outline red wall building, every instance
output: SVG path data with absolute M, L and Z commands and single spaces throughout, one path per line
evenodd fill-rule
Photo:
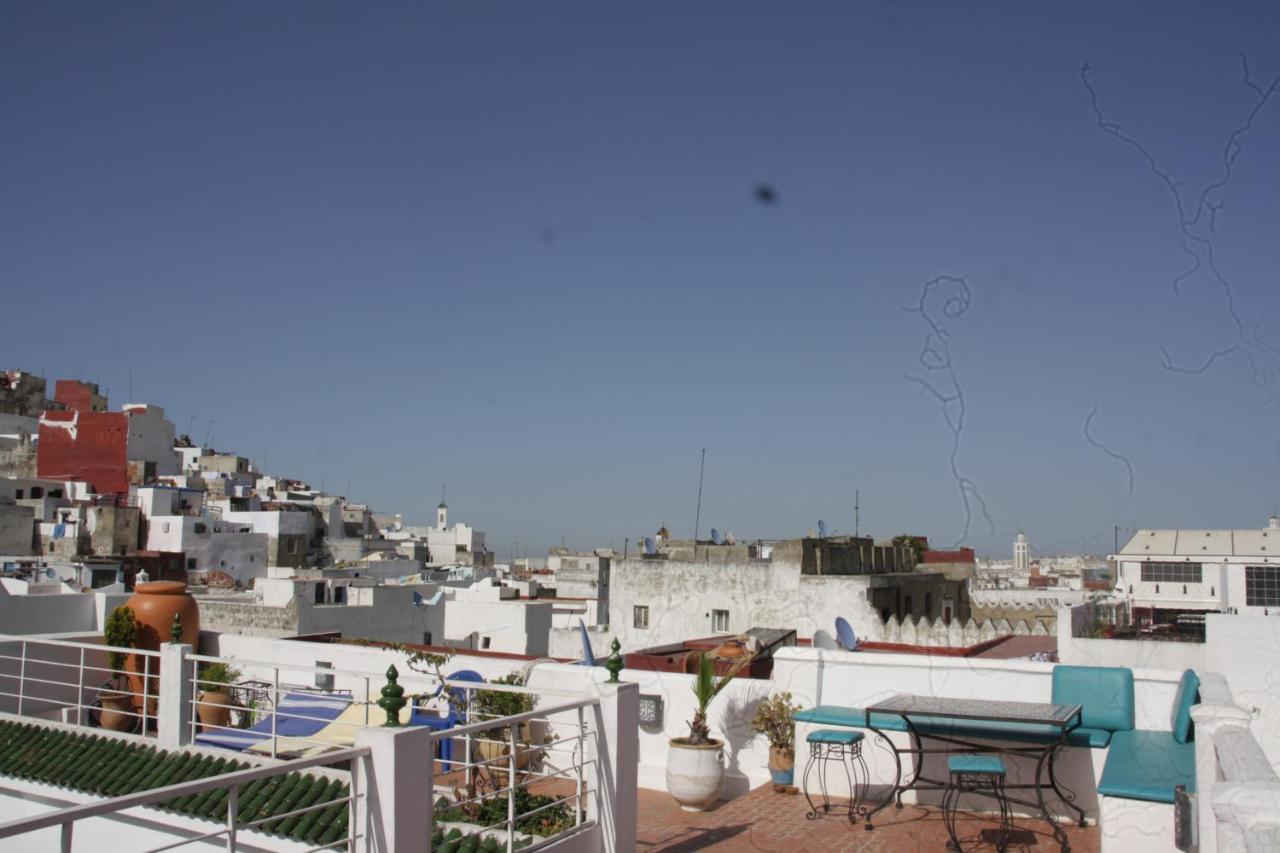
M 44 479 L 79 480 L 88 482 L 94 491 L 103 494 L 128 493 L 130 482 L 127 460 L 129 419 L 125 413 L 81 411 L 56 412 L 48 411 L 40 418 L 37 460 L 37 476 Z M 58 384 L 59 396 L 63 389 L 61 380 Z
M 105 412 L 107 408 L 107 398 L 99 393 L 99 388 L 97 384 L 85 382 L 78 380 L 57 380 L 54 399 L 63 404 L 70 410 L 84 412 Z

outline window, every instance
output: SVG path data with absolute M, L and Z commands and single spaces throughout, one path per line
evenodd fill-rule
M 725 610 L 712 610 L 712 630 L 716 632 L 729 632 L 729 611 Z
M 207 528 L 204 523 L 196 522 L 193 526 L 193 532 L 196 534 L 202 534 L 206 532 Z
M 1280 566 L 1246 566 L 1246 606 L 1276 607 L 1280 606 Z
M 1202 564 L 1189 562 L 1177 563 L 1159 562 L 1142 563 L 1140 577 L 1141 582 L 1154 583 L 1170 583 L 1179 584 L 1194 583 L 1198 584 L 1202 582 Z
M 190 571 L 194 571 L 197 567 L 197 562 L 196 558 L 187 558 L 187 569 Z
M 423 632 L 423 644 L 428 646 L 432 645 L 432 632 Z
M 633 624 L 635 628 L 647 629 L 649 626 L 649 608 L 646 606 L 633 606 Z
M 30 488 L 30 497 L 35 500 L 44 496 L 44 491 L 42 487 L 34 486 Z
M 163 533 L 169 533 L 170 531 L 170 523 L 166 522 L 164 523 L 163 524 Z
M 318 605 L 324 605 L 326 596 L 325 589 L 325 585 L 321 583 L 315 585 L 314 592 L 314 603 Z
M 24 489 L 17 489 L 15 493 L 16 499 L 20 500 L 24 499 Z
M 287 553 L 292 555 L 297 553 L 297 544 L 298 544 L 296 540 L 291 539 L 287 541 Z

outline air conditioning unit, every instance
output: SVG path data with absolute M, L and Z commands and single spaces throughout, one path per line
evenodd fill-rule
M 333 662 L 315 661 L 315 667 L 317 670 L 315 674 L 315 687 L 320 690 L 331 691 L 334 689 L 335 677 L 331 672 L 328 673 L 317 671 L 323 669 L 333 670 Z

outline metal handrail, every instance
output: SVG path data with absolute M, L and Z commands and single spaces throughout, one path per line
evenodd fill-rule
M 236 789 L 250 782 L 317 766 L 327 765 L 342 761 L 352 761 L 370 756 L 370 747 L 352 747 L 310 758 L 292 761 L 284 765 L 273 765 L 241 770 L 108 799 L 69 807 L 55 811 L 0 824 L 0 839 L 57 826 L 66 827 L 76 821 L 139 806 L 165 801 L 211 789 L 224 787 Z M 241 827 L 235 822 L 236 810 L 231 798 L 227 828 L 212 835 L 218 835 Z
M 98 650 L 109 652 L 118 652 L 146 657 L 160 657 L 160 651 L 136 648 L 111 646 L 103 644 L 51 639 L 36 636 L 4 634 L 0 634 L 0 643 L 7 642 L 21 642 L 81 649 Z

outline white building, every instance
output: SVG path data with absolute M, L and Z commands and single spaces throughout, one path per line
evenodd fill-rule
M 1280 518 L 1272 515 L 1265 529 L 1205 530 L 1201 529 L 1139 530 L 1113 558 L 1118 568 L 1117 594 L 1127 599 L 1134 609 L 1236 612 L 1264 612 L 1280 607 Z
M 553 611 L 553 602 L 519 599 L 515 590 L 496 584 L 492 578 L 486 578 L 467 588 L 446 589 L 445 632 L 447 644 L 461 647 L 542 657 L 548 655 Z
M 155 551 L 184 552 L 187 571 L 199 575 L 219 571 L 231 576 L 238 584 L 247 585 L 255 578 L 265 576 L 268 562 L 268 535 L 254 532 L 249 525 L 224 521 L 214 517 L 168 516 L 159 515 L 151 518 L 148 528 L 147 549 Z
M 1014 554 L 1014 559 L 1013 570 L 1014 574 L 1026 576 L 1030 570 L 1030 545 L 1025 533 L 1019 532 L 1016 537 L 1013 548 Z
M 398 519 L 382 527 L 381 532 L 386 539 L 401 543 L 413 540 L 425 542 L 429 553 L 430 564 L 436 566 L 461 564 L 485 567 L 493 565 L 493 554 L 486 549 L 485 534 L 464 523 L 449 524 L 447 504 L 442 500 L 436 510 L 436 524 L 430 527 L 405 526 Z

